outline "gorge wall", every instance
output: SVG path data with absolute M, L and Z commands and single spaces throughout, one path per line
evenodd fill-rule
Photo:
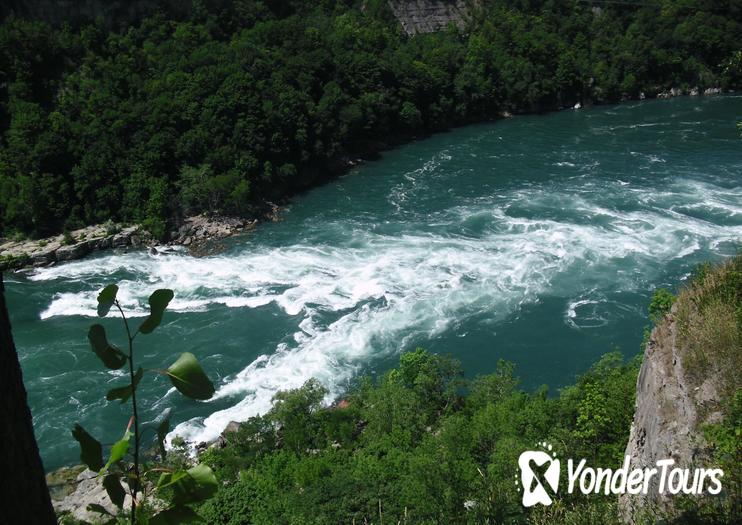
M 742 338 L 741 318 L 742 305 L 742 256 L 738 255 L 719 267 L 709 271 L 682 290 L 669 312 L 655 327 L 645 348 L 644 359 L 637 379 L 635 413 L 625 454 L 630 456 L 630 468 L 656 468 L 657 460 L 675 459 L 674 468 L 689 469 L 726 467 L 722 481 L 722 494 L 735 499 L 734 465 L 721 465 L 713 443 L 708 441 L 708 427 L 725 421 L 731 400 L 740 387 Z M 678 501 L 683 497 L 682 493 L 673 495 L 659 492 L 659 476 L 654 476 L 646 494 L 622 495 L 619 499 L 621 514 L 628 524 L 654 522 L 678 515 L 681 511 Z M 698 504 L 711 498 L 706 486 L 703 497 L 691 496 Z
M 464 26 L 474 4 L 470 1 L 464 0 L 389 0 L 389 5 L 394 15 L 408 35 L 435 32 L 444 30 L 452 23 L 460 28 Z

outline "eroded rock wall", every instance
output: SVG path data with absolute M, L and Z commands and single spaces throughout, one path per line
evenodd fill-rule
M 408 35 L 441 31 L 446 29 L 451 22 L 462 29 L 469 15 L 473 2 L 465 0 L 389 0 L 389 5 L 393 13 Z
M 636 468 L 655 468 L 658 460 L 671 458 L 675 460 L 675 467 L 685 468 L 708 467 L 711 460 L 711 451 L 703 436 L 703 424 L 720 421 L 721 414 L 718 410 L 718 386 L 714 377 L 708 377 L 700 386 L 689 379 L 683 364 L 686 350 L 679 341 L 677 317 L 678 302 L 669 313 L 655 328 L 647 345 L 637 382 L 635 414 L 626 451 L 630 458 L 630 470 Z M 627 523 L 640 523 L 652 516 L 658 517 L 673 513 L 673 502 L 675 496 L 660 494 L 658 488 L 659 476 L 655 476 L 646 495 L 623 495 L 618 499 L 622 515 Z

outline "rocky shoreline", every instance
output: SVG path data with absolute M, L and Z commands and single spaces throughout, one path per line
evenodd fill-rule
M 17 270 L 28 267 L 46 267 L 58 263 L 82 258 L 95 251 L 110 249 L 121 249 L 145 246 L 153 241 L 150 234 L 138 226 L 126 226 L 110 223 L 105 225 L 95 225 L 52 237 L 36 240 L 0 240 L 0 271 Z
M 177 229 L 170 233 L 170 240 L 162 244 L 140 225 L 125 225 L 114 223 L 91 226 L 48 238 L 35 240 L 14 240 L 0 239 L 0 271 L 17 270 L 52 266 L 59 263 L 83 258 L 94 252 L 111 249 L 122 251 L 148 248 L 153 255 L 174 246 L 185 246 L 191 255 L 200 256 L 211 253 L 220 247 L 213 242 L 238 234 L 253 230 L 260 221 L 277 221 L 280 207 L 268 202 L 264 211 L 258 216 L 250 218 L 198 215 L 185 218 Z

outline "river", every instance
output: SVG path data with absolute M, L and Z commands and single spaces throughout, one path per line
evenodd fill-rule
M 242 420 L 266 410 L 274 393 L 316 377 L 330 389 L 330 399 L 341 394 L 361 375 L 377 375 L 397 363 L 399 352 L 419 346 L 459 358 L 468 376 L 491 372 L 499 359 L 513 360 L 526 390 L 548 383 L 552 392 L 571 382 L 603 354 L 618 347 L 628 358 L 639 351 L 650 296 L 657 287 L 677 288 L 701 261 L 718 260 L 735 253 L 742 237 L 742 143 L 735 123 L 742 119 L 742 96 L 727 96 L 636 102 L 512 119 L 457 129 L 393 150 L 338 179 L 295 198 L 276 223 L 266 223 L 247 235 L 230 239 L 225 252 L 197 259 L 181 253 L 150 255 L 146 250 L 117 255 L 107 253 L 30 273 L 6 276 L 11 317 L 40 448 L 47 470 L 78 461 L 78 450 L 69 430 L 77 421 L 105 444 L 118 439 L 126 427 L 128 407 L 105 401 L 105 391 L 124 382 L 123 373 L 106 371 L 87 345 L 87 328 L 94 322 L 96 292 L 108 282 L 118 282 L 124 307 L 133 315 L 146 315 L 146 297 L 156 288 L 171 287 L 176 295 L 161 327 L 153 334 L 136 338 L 136 354 L 144 368 L 165 368 L 183 351 L 194 352 L 218 387 L 214 399 L 201 403 L 182 398 L 163 377 L 147 373 L 139 388 L 144 422 L 172 406 L 176 433 L 194 441 L 215 438 L 230 420 Z M 120 321 L 105 319 L 110 338 L 123 344 Z

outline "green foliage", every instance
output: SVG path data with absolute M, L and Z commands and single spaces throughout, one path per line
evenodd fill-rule
M 742 376 L 742 286 L 742 254 L 738 254 L 718 266 L 704 265 L 700 267 L 691 283 L 680 292 L 676 320 L 678 344 L 684 348 L 683 365 L 687 375 L 698 387 L 707 377 L 714 376 L 722 401 L 730 399 L 735 393 L 738 387 L 738 378 Z
M 118 291 L 118 286 L 115 284 L 110 284 L 103 288 L 97 297 L 97 315 L 100 317 L 105 317 L 109 312 L 111 307 L 114 305 Z
M 670 311 L 677 298 L 670 292 L 663 288 L 655 290 L 648 307 L 649 318 L 653 326 L 658 325 L 662 320 Z M 652 332 L 650 326 L 645 326 L 643 332 L 643 337 L 640 346 L 642 352 L 644 352 L 650 340 Z
M 112 389 L 106 394 L 106 400 L 111 401 L 118 399 L 121 403 L 125 403 L 133 394 L 136 389 L 138 384 L 143 376 L 143 370 L 140 366 L 134 375 L 132 383 L 128 384 L 125 386 Z
M 214 386 L 203 371 L 194 355 L 190 353 L 184 353 L 166 371 L 169 378 L 178 391 L 190 398 L 204 400 L 210 399 L 214 393 Z
M 160 324 L 164 312 L 167 306 L 174 296 L 172 290 L 161 289 L 154 292 L 149 298 L 150 314 L 141 324 L 138 331 L 143 334 L 149 334 Z
M 71 245 L 75 243 L 75 239 L 74 238 L 69 231 L 65 231 L 63 234 L 62 244 L 66 246 Z
M 722 409 L 725 416 L 722 422 L 709 425 L 705 428 L 705 436 L 714 449 L 714 453 L 717 464 L 725 473 L 725 486 L 730 494 L 738 501 L 742 494 L 742 473 L 738 467 L 742 462 L 742 391 L 737 390 L 731 398 L 727 399 Z
M 628 381 L 626 375 L 628 370 L 639 371 L 640 359 L 636 358 L 623 367 L 621 353 L 613 352 L 604 356 L 585 374 L 580 378 L 575 386 L 565 389 L 562 396 L 570 399 L 576 418 L 575 434 L 580 438 L 582 447 L 579 451 L 579 457 L 593 458 L 598 462 L 609 463 L 620 462 L 624 454 L 625 446 L 621 438 L 628 433 L 632 422 L 636 382 Z
M 105 235 L 108 236 L 112 236 L 120 232 L 120 227 L 111 220 L 110 219 L 102 226 L 104 227 Z
M 663 288 L 655 290 L 648 308 L 650 320 L 656 324 L 669 312 L 676 299 L 676 297 L 670 292 Z
M 274 2 L 241 0 L 233 2 L 200 2 L 187 20 L 164 8 L 134 25 L 108 30 L 97 24 L 55 27 L 10 16 L 0 23 L 0 233 L 16 231 L 37 237 L 88 224 L 115 221 L 143 223 L 156 237 L 165 237 L 174 217 L 203 212 L 233 214 L 247 213 L 253 203 L 279 198 L 311 184 L 342 156 L 367 154 L 407 136 L 418 136 L 465 122 L 495 118 L 504 111 L 542 111 L 585 101 L 611 101 L 645 92 L 651 94 L 673 86 L 739 88 L 742 81 L 739 9 L 718 10 L 713 3 L 605 4 L 597 13 L 581 2 L 483 2 L 464 31 L 452 28 L 436 34 L 404 35 L 386 2 Z
M 103 466 L 102 445 L 96 440 L 80 425 L 76 424 L 72 432 L 73 436 L 80 444 L 81 452 L 80 459 L 91 471 L 99 471 Z
M 572 386 L 549 398 L 544 388 L 532 393 L 518 391 L 512 363 L 500 362 L 494 374 L 465 382 L 458 363 L 451 359 L 418 349 L 401 355 L 399 367 L 387 373 L 376 382 L 362 381 L 341 404 L 328 408 L 320 407 L 326 392 L 314 379 L 298 389 L 277 394 L 271 411 L 242 424 L 238 431 L 226 434 L 227 447 L 211 449 L 200 457 L 213 465 L 220 484 L 217 494 L 198 510 L 207 522 L 216 524 L 321 523 L 523 523 L 573 523 L 582 510 L 595 518 L 593 523 L 617 523 L 617 508 L 610 497 L 595 496 L 588 501 L 561 492 L 552 515 L 546 516 L 522 507 L 513 479 L 517 471 L 518 455 L 543 439 L 555 444 L 561 454 L 591 458 L 592 465 L 613 466 L 620 464 L 633 415 L 635 385 L 639 360 L 623 363 L 619 353 L 606 355 Z M 467 510 L 464 502 L 477 502 Z
M 217 484 L 213 471 L 203 463 L 188 469 L 160 467 L 143 471 L 140 453 L 141 435 L 136 392 L 145 372 L 141 366 L 135 370 L 134 338 L 139 334 L 150 334 L 161 323 L 164 312 L 173 297 L 173 291 L 164 289 L 157 290 L 149 297 L 150 313 L 135 334 L 131 333 L 128 320 L 117 299 L 118 285 L 110 284 L 101 290 L 98 296 L 98 316 L 105 317 L 114 306 L 121 315 L 128 341 L 128 354 L 108 341 L 104 327 L 99 324 L 92 325 L 88 335 L 91 347 L 107 368 L 118 369 L 129 363 L 129 384 L 109 390 L 106 396 L 107 401 L 132 402 L 132 416 L 121 439 L 112 444 L 106 463 L 104 463 L 102 445 L 77 423 L 71 434 L 80 444 L 82 461 L 93 471 L 97 471 L 112 502 L 122 510 L 127 490 L 121 485 L 124 480 L 131 498 L 130 524 L 143 520 L 149 523 L 172 524 L 190 522 L 200 517 L 187 505 L 204 502 L 216 492 Z M 201 368 L 193 354 L 185 353 L 167 370 L 158 372 L 169 377 L 180 392 L 189 397 L 197 399 L 208 399 L 214 394 L 214 387 Z M 150 518 L 146 501 L 147 490 L 139 493 L 154 473 L 159 473 L 159 480 L 153 492 L 166 491 L 171 495 L 172 505 L 158 511 Z M 162 458 L 165 458 L 164 438 L 169 428 L 169 410 L 160 417 L 155 429 Z M 91 509 L 105 515 L 110 514 L 101 505 L 94 505 Z M 128 455 L 132 457 L 131 463 L 127 462 Z
M 9 268 L 16 268 L 20 267 L 25 266 L 30 262 L 30 257 L 27 253 L 23 253 L 19 255 L 6 255 L 0 256 L 0 268 L 4 269 Z
M 90 327 L 88 334 L 88 339 L 93 350 L 107 368 L 116 370 L 121 368 L 127 363 L 127 356 L 119 349 L 108 342 L 104 327 L 98 323 Z

